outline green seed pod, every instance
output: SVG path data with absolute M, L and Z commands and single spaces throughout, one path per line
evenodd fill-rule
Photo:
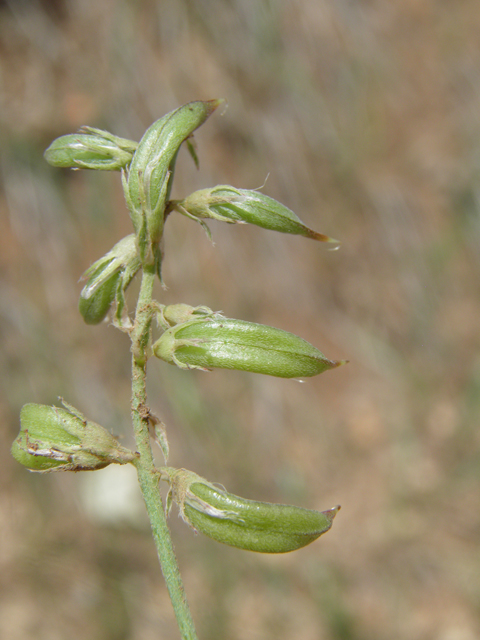
M 20 414 L 21 430 L 12 446 L 11 453 L 18 462 L 32 471 L 40 472 L 93 470 L 102 468 L 112 463 L 125 464 L 133 461 L 136 456 L 133 452 L 120 446 L 116 439 L 100 425 L 88 420 L 77 409 L 62 400 L 64 408 L 33 404 L 28 404 L 23 407 Z
M 320 241 L 329 242 L 339 242 L 332 238 L 317 232 L 304 225 L 295 213 L 277 201 L 255 190 L 237 189 L 227 185 L 220 185 L 213 188 L 196 191 L 181 201 L 173 201 L 172 207 L 181 213 L 198 221 L 209 218 L 231 223 L 249 223 L 266 229 L 278 231 L 284 233 L 300 235 Z
M 185 369 L 197 369 L 208 370 L 214 368 L 234 369 L 286 378 L 300 378 L 313 376 L 343 364 L 343 361 L 330 361 L 319 350 L 303 339 L 291 333 L 268 326 L 235 319 L 230 319 L 215 315 L 206 319 L 195 320 L 169 328 L 153 345 L 153 350 L 156 357 Z
M 44 153 L 45 158 L 49 164 L 56 167 L 80 169 L 89 169 L 119 171 L 130 163 L 137 146 L 136 142 L 115 136 L 106 131 L 89 127 L 82 127 L 78 133 L 62 136 L 54 140 Z
M 243 499 L 218 488 L 196 474 L 182 469 L 178 470 L 167 468 L 162 470 L 171 485 L 170 503 L 172 498 L 178 504 L 182 518 L 194 529 L 219 542 L 242 549 L 264 553 L 286 553 L 303 547 L 311 543 L 331 528 L 333 520 L 340 506 L 321 512 L 306 509 L 290 505 L 276 504 Z
M 180 146 L 209 116 L 221 102 L 220 100 L 191 102 L 165 115 L 149 127 L 139 143 L 128 172 L 128 176 L 123 183 L 125 195 L 138 241 L 142 261 L 155 259 L 155 247 L 162 235 L 164 211 L 168 191 L 170 174 L 173 169 L 173 164 Z
M 118 303 L 115 316 L 117 323 L 122 325 L 122 315 L 125 305 L 124 292 L 137 272 L 140 268 L 140 260 L 137 254 L 135 235 L 131 234 L 120 241 L 104 256 L 93 264 L 83 275 L 87 278 L 87 282 L 80 295 L 79 304 L 79 311 L 87 324 L 98 324 L 105 318 L 114 300 Z
M 93 290 L 93 284 L 97 276 L 101 276 L 101 270 L 93 273 L 89 280 L 89 284 L 83 289 L 79 299 L 79 303 L 78 308 L 84 320 L 87 324 L 99 324 L 106 316 L 115 298 L 116 291 L 122 275 L 118 272 L 114 274 L 106 280 L 103 277 L 101 283 L 96 282 Z M 85 297 L 84 292 L 88 293 L 88 297 Z

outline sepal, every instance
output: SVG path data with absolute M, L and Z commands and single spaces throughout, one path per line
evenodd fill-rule
M 157 322 L 162 328 L 167 329 L 173 326 L 187 322 L 191 320 L 216 316 L 221 316 L 220 312 L 214 312 L 209 308 L 205 306 L 201 306 L 193 307 L 183 303 L 167 305 L 159 305 L 159 308 L 157 316 Z

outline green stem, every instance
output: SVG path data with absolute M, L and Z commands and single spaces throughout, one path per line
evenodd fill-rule
M 149 333 L 153 285 L 155 278 L 154 267 L 144 266 L 134 328 L 131 335 L 132 341 L 132 418 L 137 449 L 139 456 L 136 465 L 139 482 L 149 517 L 161 567 L 181 634 L 182 640 L 198 640 L 186 598 L 183 585 L 173 547 L 158 486 L 159 474 L 154 463 L 149 434 L 149 411 L 147 407 L 146 386 L 146 359 L 144 355 L 146 346 L 145 335 Z

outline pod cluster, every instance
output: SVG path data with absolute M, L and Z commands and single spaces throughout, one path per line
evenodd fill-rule
M 228 223 L 252 224 L 265 229 L 302 236 L 324 242 L 338 242 L 310 228 L 289 208 L 257 190 L 238 189 L 227 184 L 199 190 L 180 200 L 169 200 L 178 151 L 184 141 L 197 166 L 198 160 L 191 140 L 193 133 L 223 101 L 212 100 L 191 102 L 163 116 L 148 128 L 139 143 L 90 127 L 82 127 L 78 133 L 62 136 L 54 141 L 45 152 L 45 159 L 55 167 L 121 171 L 124 194 L 134 232 L 121 240 L 85 272 L 86 283 L 80 295 L 79 310 L 87 324 L 98 324 L 115 307 L 114 322 L 121 327 L 131 330 L 125 303 L 125 291 L 139 270 L 148 268 L 161 278 L 162 251 L 160 247 L 165 219 L 174 210 L 201 224 L 210 236 L 205 220 L 212 219 Z M 234 369 L 284 378 L 302 378 L 315 376 L 345 362 L 331 360 L 309 342 L 289 332 L 265 325 L 229 318 L 204 306 L 193 307 L 185 304 L 162 305 L 149 302 L 144 322 L 135 324 L 133 331 L 141 331 L 146 355 L 152 353 L 161 360 L 184 369 Z M 321 512 L 293 506 L 248 500 L 229 493 L 190 471 L 164 467 L 160 476 L 170 484 L 167 507 L 174 501 L 178 504 L 181 516 L 192 528 L 219 542 L 243 549 L 266 553 L 285 553 L 305 546 L 330 529 L 339 506 Z M 136 454 L 124 448 L 102 427 L 88 420 L 71 405 L 64 403 L 62 408 L 28 404 L 21 410 L 21 430 L 12 447 L 12 455 L 30 470 L 42 472 L 65 470 L 75 471 L 101 468 L 111 463 L 135 462 Z M 150 415 L 151 430 L 167 458 L 168 444 L 162 423 Z M 152 344 L 150 329 L 154 314 L 163 333 Z
M 187 141 L 188 148 L 194 160 L 198 164 L 195 150 L 189 139 L 195 131 L 223 101 L 219 100 L 191 102 L 165 115 L 150 126 L 139 143 L 113 135 L 107 131 L 85 126 L 76 133 L 62 136 L 53 141 L 43 155 L 52 166 L 64 168 L 121 171 L 125 197 L 135 233 L 116 244 L 111 251 L 94 263 L 84 274 L 87 282 L 80 296 L 79 309 L 86 323 L 95 324 L 102 322 L 115 300 L 117 306 L 115 320 L 122 326 L 122 313 L 125 303 L 123 294 L 141 265 L 153 264 L 160 279 L 162 254 L 159 244 L 162 235 L 167 199 L 171 186 L 177 153 L 183 142 Z

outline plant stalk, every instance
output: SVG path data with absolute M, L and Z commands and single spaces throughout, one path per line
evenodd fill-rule
M 141 490 L 143 495 L 157 550 L 159 560 L 180 631 L 182 640 L 198 640 L 186 597 L 167 522 L 158 486 L 159 474 L 154 463 L 149 434 L 149 411 L 147 407 L 146 386 L 146 350 L 150 331 L 153 285 L 155 278 L 154 267 L 144 266 L 140 292 L 138 300 L 134 327 L 131 333 L 132 345 L 132 418 L 137 449 L 139 456 L 135 463 Z

